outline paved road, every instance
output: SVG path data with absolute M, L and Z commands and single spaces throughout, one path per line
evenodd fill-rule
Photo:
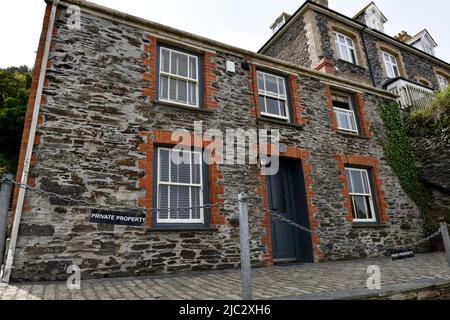
M 427 279 L 450 279 L 450 269 L 447 264 L 445 254 L 433 253 L 402 261 L 393 261 L 388 258 L 294 266 L 255 269 L 253 273 L 254 295 L 256 299 L 279 299 L 285 297 L 292 297 L 365 288 L 368 276 L 366 272 L 369 265 L 377 265 L 381 267 L 383 285 L 387 285 L 404 283 Z M 20 284 L 0 285 L 0 300 L 7 300 L 11 299 L 22 300 L 30 299 L 37 300 L 65 300 L 69 299 L 84 300 L 101 300 L 118 299 L 122 300 L 137 299 L 174 299 L 178 300 L 205 299 L 240 299 L 240 274 L 237 270 L 225 272 L 180 275 L 174 276 L 81 281 L 81 290 L 68 290 L 65 283 L 58 282 L 54 283 Z

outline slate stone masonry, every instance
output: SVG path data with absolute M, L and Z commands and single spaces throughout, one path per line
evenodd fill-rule
M 143 207 L 150 194 L 145 180 L 146 166 L 151 165 L 150 153 L 142 146 L 149 142 L 147 133 L 185 129 L 193 132 L 195 121 L 203 121 L 204 129 L 214 128 L 225 132 L 226 128 L 256 129 L 255 104 L 251 73 L 243 69 L 244 57 L 219 51 L 209 57 L 213 69 L 211 97 L 214 107 L 207 110 L 193 110 L 157 102 L 143 92 L 151 80 L 148 51 L 152 44 L 148 32 L 86 13 L 82 13 L 81 30 L 68 30 L 65 9 L 60 9 L 60 16 L 57 22 L 44 91 L 46 102 L 41 108 L 42 120 L 38 127 L 40 142 L 34 149 L 36 162 L 30 173 L 37 187 L 74 198 L 111 206 Z M 216 195 L 219 201 L 227 201 L 217 214 L 224 219 L 204 231 L 182 230 L 166 232 L 121 226 L 91 224 L 88 219 L 92 208 L 27 193 L 28 206 L 23 213 L 12 275 L 12 280 L 65 280 L 67 267 L 73 264 L 81 266 L 83 278 L 96 278 L 145 275 L 160 273 L 231 269 L 239 266 L 239 247 L 238 194 L 243 191 L 262 200 L 250 205 L 251 258 L 254 266 L 269 265 L 271 260 L 267 234 L 264 230 L 267 225 L 264 195 L 267 189 L 256 165 L 219 165 L 218 183 L 223 192 Z M 310 208 L 314 208 L 313 215 L 315 227 L 325 235 L 314 239 L 317 261 L 331 261 L 375 256 L 379 255 L 377 248 L 412 242 L 421 237 L 421 223 L 417 209 L 401 188 L 398 180 L 384 158 L 383 151 L 375 138 L 352 137 L 339 134 L 331 128 L 324 82 L 312 76 L 298 75 L 292 88 L 302 108 L 302 126 L 287 125 L 259 119 L 259 128 L 280 129 L 283 143 L 291 149 L 302 149 L 308 153 L 307 164 Z M 382 181 L 388 222 L 381 228 L 355 226 L 347 220 L 348 211 L 336 158 L 338 154 L 367 156 L 379 161 L 379 174 Z M 391 101 L 373 94 L 363 93 L 364 112 L 375 133 L 383 130 L 379 110 L 380 105 Z M 236 75 L 226 74 L 226 60 L 236 62 Z

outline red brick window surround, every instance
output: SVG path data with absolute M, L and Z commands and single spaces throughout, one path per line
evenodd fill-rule
M 199 57 L 199 67 L 198 71 L 203 73 L 197 75 L 198 86 L 198 94 L 197 99 L 204 98 L 197 103 L 201 109 L 212 111 L 218 107 L 216 96 L 218 92 L 217 85 L 217 76 L 215 72 L 217 68 L 216 63 L 216 54 L 208 51 L 200 53 L 193 51 L 192 54 Z M 144 75 L 144 81 L 143 96 L 148 97 L 151 103 L 159 100 L 159 94 L 157 91 L 157 83 L 159 75 L 158 64 L 159 50 L 157 37 L 148 35 L 149 44 L 144 45 L 144 52 L 148 54 L 144 61 L 144 65 L 148 68 Z M 172 50 L 178 50 L 187 54 L 190 53 L 183 48 L 177 49 L 177 46 L 164 43 L 161 46 L 166 46 Z
M 261 107 L 259 99 L 258 75 L 258 71 L 266 73 L 285 78 L 285 82 L 288 99 L 289 108 L 290 116 L 290 123 L 302 126 L 306 123 L 303 117 L 304 109 L 301 103 L 299 92 L 298 76 L 293 74 L 285 76 L 281 75 L 276 72 L 272 72 L 269 70 L 259 70 L 256 65 L 252 64 L 251 69 L 249 73 L 250 83 L 249 87 L 253 94 L 251 101 L 255 106 L 255 110 L 251 112 L 253 117 L 262 118 Z M 278 120 L 275 117 L 274 120 Z
M 289 159 L 300 160 L 305 181 L 305 186 L 310 226 L 313 231 L 317 231 L 319 226 L 317 215 L 318 210 L 314 203 L 315 194 L 313 190 L 314 181 L 311 174 L 312 172 L 312 168 L 308 161 L 311 155 L 308 151 L 298 148 L 288 147 L 288 151 L 279 154 L 280 157 Z M 263 263 L 269 266 L 273 265 L 273 256 L 271 232 L 269 205 L 269 196 L 267 186 L 267 177 L 258 173 L 257 177 L 259 178 L 260 184 L 256 191 L 258 195 L 262 200 L 263 207 L 265 212 L 262 224 L 262 242 L 266 247 L 266 251 L 263 257 Z M 317 262 L 323 258 L 323 253 L 319 250 L 320 238 L 315 232 L 312 236 L 313 252 L 314 260 Z M 273 148 L 269 145 L 260 145 L 260 147 L 269 154 L 274 154 L 276 148 Z
M 327 103 L 328 113 L 330 120 L 330 125 L 332 130 L 336 132 L 343 133 L 348 133 L 345 131 L 339 130 L 333 102 L 333 93 L 336 92 L 343 93 L 351 97 L 353 101 L 356 114 L 356 118 L 358 129 L 358 135 L 365 138 L 370 138 L 374 135 L 370 129 L 370 123 L 366 114 L 365 107 L 365 103 L 362 93 L 351 93 L 345 92 L 341 90 L 336 90 L 332 89 L 329 85 L 325 85 L 324 94 L 327 99 Z
M 337 156 L 336 154 L 337 166 L 340 172 L 340 181 L 342 184 L 342 194 L 345 198 L 344 206 L 348 211 L 346 218 L 347 222 L 353 223 L 353 214 L 346 172 L 347 167 L 366 169 L 370 172 L 374 190 L 372 190 L 374 201 L 376 204 L 378 217 L 381 224 L 387 223 L 390 219 L 387 213 L 388 206 L 385 200 L 385 195 L 383 189 L 383 181 L 380 174 L 380 162 L 376 159 L 367 157 L 338 154 Z
M 168 131 L 155 130 L 151 132 L 145 131 L 140 133 L 144 140 L 139 149 L 147 157 L 143 160 L 139 161 L 139 168 L 144 170 L 145 174 L 143 178 L 139 179 L 139 188 L 145 189 L 145 195 L 138 200 L 138 206 L 149 210 L 147 217 L 147 228 L 151 229 L 153 225 L 153 216 L 149 209 L 157 207 L 157 201 L 153 200 L 154 174 L 154 161 L 156 156 L 156 148 L 160 146 L 171 147 L 178 145 L 180 141 L 176 141 L 172 140 L 172 132 Z M 221 181 L 223 178 L 223 174 L 216 163 L 208 166 L 209 190 L 209 203 L 220 205 L 210 208 L 210 226 L 225 225 L 225 217 L 220 213 L 220 209 L 225 202 L 222 198 L 224 191 Z M 195 139 L 194 135 L 190 135 L 190 138 L 184 139 L 191 142 L 184 145 L 185 147 L 203 149 L 207 149 L 210 142 L 197 142 L 202 139 Z

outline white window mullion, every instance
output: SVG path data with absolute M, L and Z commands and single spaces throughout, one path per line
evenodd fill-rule
M 358 214 L 357 207 L 355 199 L 355 196 L 354 195 L 350 195 L 353 206 L 353 213 L 354 219 L 358 220 Z
M 375 219 L 375 210 L 374 205 L 373 198 L 371 195 L 369 198 L 368 196 L 369 202 L 369 204 L 371 208 L 371 215 L 373 215 L 369 218 L 373 220 Z

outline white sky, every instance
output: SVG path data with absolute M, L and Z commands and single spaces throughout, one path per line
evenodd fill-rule
M 90 0 L 93 2 L 147 19 L 243 48 L 256 51 L 268 40 L 271 34 L 269 26 L 281 12 L 293 13 L 304 2 L 300 0 L 180 0 Z M 45 8 L 45 0 L 18 0 L 10 1 L 2 0 L 0 6 L 0 42 L 2 46 L 0 53 L 0 68 L 23 65 L 33 66 Z M 386 32 L 392 36 L 403 30 L 407 30 L 412 36 L 426 27 L 439 45 L 436 56 L 450 63 L 450 42 L 448 36 L 450 32 L 450 20 L 448 16 L 450 9 L 450 2 L 446 0 L 427 0 L 426 5 L 420 0 L 376 0 L 376 4 L 389 20 L 386 26 Z M 371 0 L 330 0 L 330 8 L 349 16 L 353 16 Z

